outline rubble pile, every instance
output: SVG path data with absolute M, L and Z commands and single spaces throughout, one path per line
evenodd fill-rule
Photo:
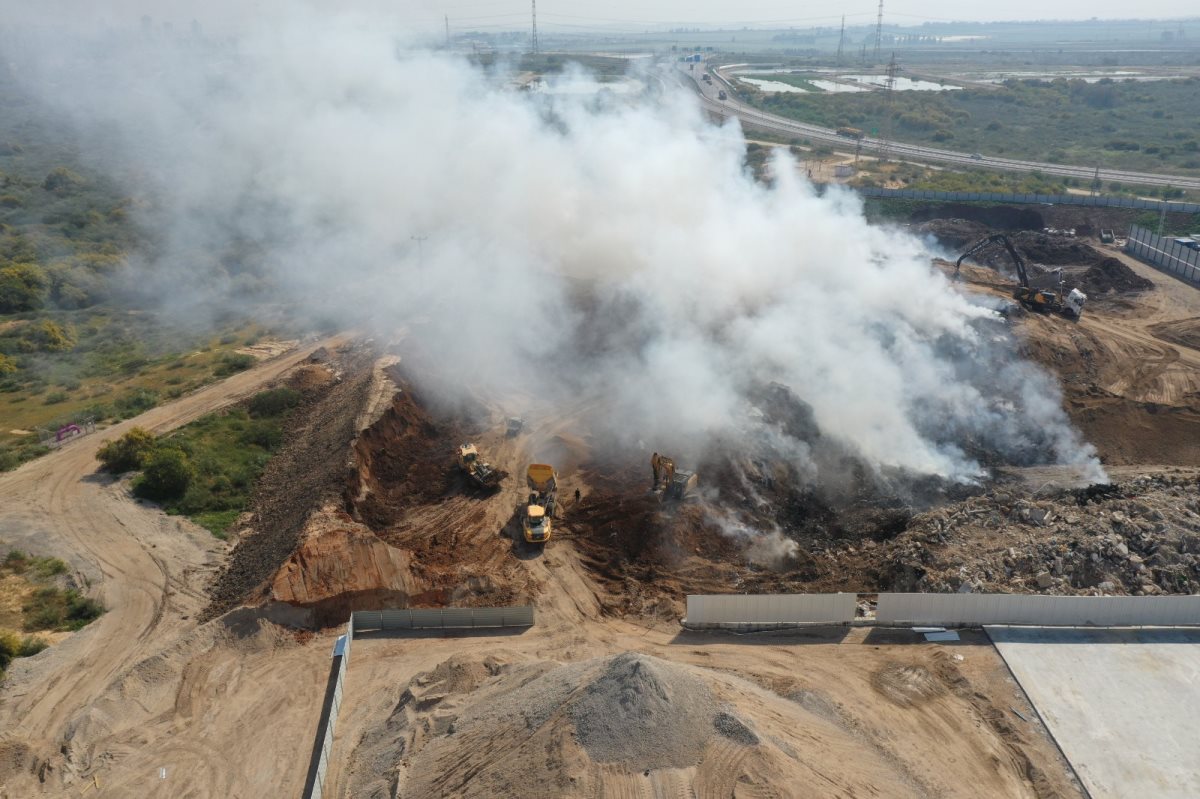
M 875 560 L 879 590 L 946 592 L 1022 592 L 1064 595 L 1130 595 L 1187 594 L 1200 592 L 1200 497 L 1195 479 L 1161 475 L 1140 478 L 1118 486 L 1093 486 L 1090 490 L 1064 491 L 1041 497 L 1004 488 L 916 516 L 904 533 L 885 543 L 863 542 L 829 553 L 829 559 L 852 570 L 852 560 Z

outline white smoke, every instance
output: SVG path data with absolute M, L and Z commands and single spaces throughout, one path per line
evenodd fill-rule
M 750 386 L 778 380 L 811 405 L 818 427 L 873 467 L 966 481 L 983 471 L 960 441 L 968 435 L 1003 453 L 1041 448 L 1046 460 L 1098 468 L 1094 452 L 1070 427 L 1054 383 L 984 330 L 996 314 L 966 299 L 933 269 L 919 240 L 866 223 L 856 197 L 835 191 L 821 198 L 781 150 L 773 157 L 773 186 L 758 184 L 743 167 L 744 143 L 737 125 L 713 126 L 689 93 L 651 74 L 642 79 L 656 90 L 632 99 L 517 92 L 504 69 L 475 68 L 463 58 L 400 46 L 385 26 L 296 10 L 226 41 L 116 29 L 86 43 L 61 32 L 20 49 L 18 72 L 37 95 L 75 123 L 110 169 L 115 163 L 146 207 L 141 220 L 160 242 L 149 275 L 139 277 L 175 314 L 253 294 L 267 284 L 304 314 L 388 333 L 398 328 L 481 394 L 501 399 L 533 394 L 558 402 L 590 399 L 595 430 L 674 443 L 737 433 L 745 424 Z M 235 248 L 254 253 L 253 269 L 215 268 L 213 255 Z

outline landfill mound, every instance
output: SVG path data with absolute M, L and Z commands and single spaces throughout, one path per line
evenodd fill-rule
M 1200 594 L 1200 502 L 1195 497 L 1198 483 L 1195 471 L 1138 477 L 1123 483 L 1076 489 L 1031 491 L 1018 483 L 1000 486 L 986 494 L 917 515 L 903 533 L 885 542 L 847 542 L 824 551 L 824 568 L 844 575 L 847 583 L 893 591 L 1035 593 L 1062 595 L 1125 595 Z
M 1091 266 L 1076 279 L 1076 286 L 1090 297 L 1111 293 L 1124 294 L 1152 289 L 1154 284 L 1151 280 L 1141 277 L 1118 259 L 1109 257 Z
M 954 251 L 963 250 L 989 233 L 989 227 L 981 222 L 957 218 L 949 219 L 934 219 L 917 225 L 913 230 L 919 235 L 933 237 L 941 246 Z
M 472 664 L 461 658 L 414 678 L 385 722 L 363 734 L 350 757 L 350 794 L 359 797 L 577 797 L 607 795 L 774 795 L 780 785 L 831 785 L 820 795 L 869 795 L 880 785 L 891 784 L 893 797 L 918 795 L 902 768 L 856 737 L 852 730 L 741 679 L 635 652 L 627 652 L 564 665 L 542 662 L 508 664 L 502 654 Z

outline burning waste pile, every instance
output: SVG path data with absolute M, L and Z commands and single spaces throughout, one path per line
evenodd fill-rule
M 976 485 L 1000 464 L 1070 464 L 1101 481 L 1097 455 L 1070 426 L 1053 379 L 1021 358 L 996 313 L 951 288 L 915 237 L 865 223 L 858 198 L 836 191 L 820 197 L 783 150 L 776 151 L 768 186 L 744 169 L 745 143 L 736 121 L 717 126 L 706 120 L 692 94 L 673 88 L 629 98 L 514 91 L 506 84 L 512 65 L 487 70 L 459 57 L 396 44 L 387 24 L 293 9 L 282 19 L 243 12 L 223 19 L 225 39 L 179 40 L 111 30 L 101 39 L 63 32 L 20 51 L 20 79 L 81 135 L 106 142 L 99 168 L 126 182 L 144 226 L 157 237 L 153 258 L 131 269 L 130 282 L 181 317 L 284 300 L 299 314 L 392 338 L 404 327 L 404 348 L 422 352 L 477 396 L 534 396 L 542 406 L 577 410 L 594 437 L 628 449 L 646 440 L 702 459 L 733 441 L 741 504 L 772 503 L 819 485 L 825 503 L 857 503 L 864 495 L 918 502 L 925 487 Z M 736 508 L 712 519 L 731 535 L 755 538 L 765 560 L 795 554 L 775 527 Z M 774 473 L 795 484 L 780 490 Z M 569 70 L 558 81 L 584 80 Z

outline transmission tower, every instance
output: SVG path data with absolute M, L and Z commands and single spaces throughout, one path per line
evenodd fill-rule
M 539 47 L 536 17 L 536 0 L 531 0 L 532 4 L 532 21 L 531 44 L 531 50 L 533 54 L 537 54 L 539 51 Z
M 450 46 L 450 31 L 448 19 L 448 15 L 445 15 L 445 45 L 448 50 Z
M 837 53 L 837 63 L 840 67 L 842 63 L 844 47 L 845 33 L 845 18 L 843 14 L 841 21 L 841 28 Z
M 880 0 L 878 7 L 877 24 L 875 38 L 875 48 L 874 55 L 876 64 L 879 62 L 882 36 L 883 6 L 883 0 Z
M 879 157 L 882 162 L 888 161 L 890 156 L 890 148 L 893 131 L 893 105 L 895 80 L 898 67 L 894 51 L 886 71 L 885 92 L 885 100 L 884 104 L 885 112 L 884 128 L 879 151 Z

